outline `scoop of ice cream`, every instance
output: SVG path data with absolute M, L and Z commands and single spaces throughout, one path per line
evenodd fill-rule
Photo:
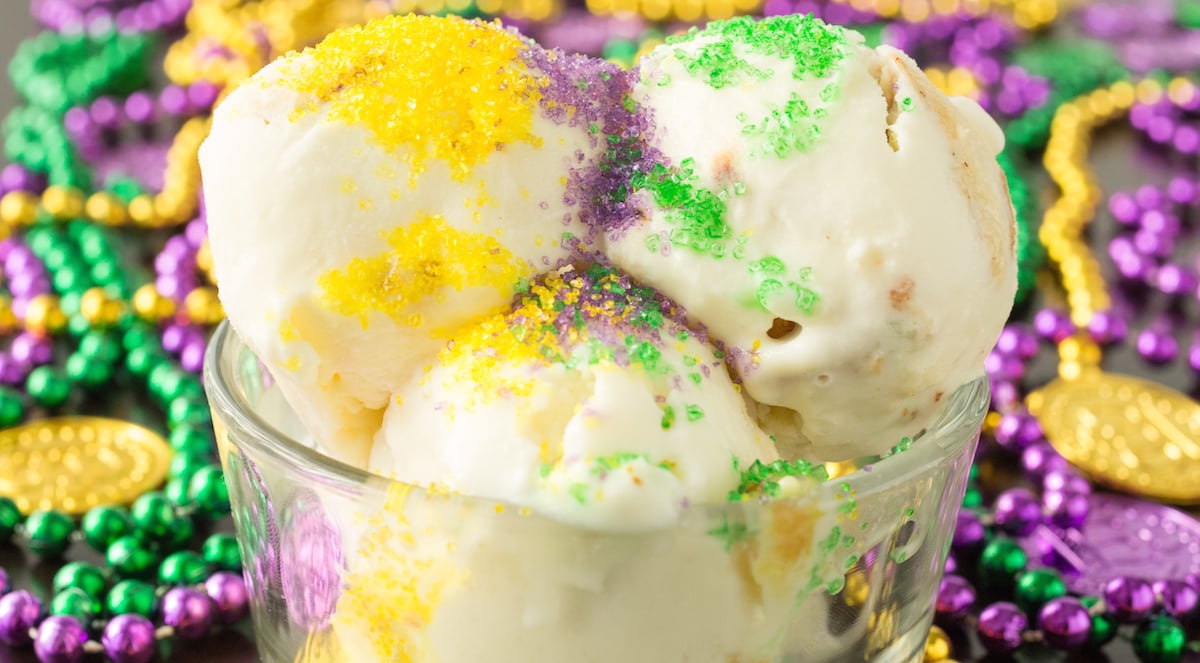
M 825 560 L 839 579 L 844 548 L 831 555 L 817 543 L 836 527 L 836 519 L 818 513 L 813 493 L 751 509 L 743 521 L 736 512 L 715 513 L 693 508 L 678 525 L 652 533 L 590 532 L 519 509 L 496 509 L 492 502 L 437 496 L 395 485 L 384 506 L 365 513 L 338 514 L 337 523 L 370 521 L 359 543 L 348 551 L 338 604 L 330 622 L 337 641 L 331 660 L 370 663 L 403 660 L 455 663 L 554 663 L 588 661 L 628 663 L 778 661 L 798 652 L 821 661 L 848 650 L 867 627 L 865 617 L 847 626 L 826 624 L 831 599 L 817 578 L 826 578 Z M 790 630 L 805 634 L 801 647 L 785 642 Z M 778 562 L 795 572 L 780 574 L 767 569 Z
M 595 265 L 583 271 L 567 266 L 536 279 L 511 310 L 491 317 L 462 333 L 390 403 L 371 458 L 370 470 L 417 485 L 439 485 L 451 491 L 512 502 L 561 519 L 611 531 L 651 528 L 673 523 L 689 504 L 722 502 L 739 487 L 741 469 L 777 458 L 771 441 L 751 420 L 718 352 L 682 323 L 677 306 L 613 269 Z
M 654 126 L 653 145 L 661 155 L 657 166 L 633 178 L 630 202 L 643 210 L 644 221 L 611 230 L 607 251 L 613 262 L 680 303 L 724 345 L 764 424 L 777 424 L 801 449 L 819 459 L 834 460 L 882 452 L 922 430 L 954 390 L 982 372 L 983 360 L 1005 321 L 1015 290 L 1015 224 L 1003 176 L 994 159 L 1003 144 L 998 127 L 971 101 L 947 98 L 933 87 L 910 59 L 894 49 L 866 49 L 859 35 L 804 15 L 718 22 L 670 41 L 644 57 L 632 97 Z
M 433 357 L 457 328 L 506 310 L 520 283 L 592 248 L 597 207 L 578 204 L 606 185 L 596 165 L 612 147 L 602 139 L 623 111 L 619 72 L 607 63 L 548 52 L 496 24 L 409 15 L 335 33 L 317 47 L 274 62 L 234 92 L 217 108 L 211 134 L 200 152 L 215 271 L 224 308 L 236 330 L 272 372 L 322 450 L 342 460 L 363 465 L 391 393 Z

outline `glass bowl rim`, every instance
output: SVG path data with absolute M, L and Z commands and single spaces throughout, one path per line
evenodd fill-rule
M 226 319 L 217 328 L 206 351 L 203 369 L 203 381 L 211 405 L 217 412 L 214 422 L 224 416 L 233 420 L 243 434 L 237 436 L 236 446 L 250 446 L 255 453 L 266 454 L 309 475 L 315 474 L 327 482 L 350 486 L 379 482 L 406 485 L 425 492 L 426 487 L 397 481 L 348 464 L 326 455 L 281 431 L 252 408 L 233 386 L 234 377 L 226 374 L 226 356 L 233 351 L 250 350 Z M 836 484 L 838 490 L 853 489 L 860 499 L 909 481 L 954 456 L 956 451 L 973 440 L 988 409 L 990 394 L 988 379 L 982 375 L 959 387 L 945 402 L 934 421 L 907 450 L 889 455 L 820 485 Z M 765 502 L 751 501 L 696 506 L 701 507 L 725 507 Z M 504 500 L 486 498 L 488 502 L 504 503 Z M 485 499 L 462 495 L 468 499 Z

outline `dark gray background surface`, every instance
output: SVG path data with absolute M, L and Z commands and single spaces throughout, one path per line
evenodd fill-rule
M 32 34 L 34 29 L 32 20 L 29 14 L 27 0 L 0 0 L 0 63 L 3 63 L 4 80 L 0 85 L 0 112 L 5 112 L 13 105 L 14 94 L 7 80 L 7 64 L 10 60 L 20 40 Z

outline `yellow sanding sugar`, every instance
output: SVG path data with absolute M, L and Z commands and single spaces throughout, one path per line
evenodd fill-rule
M 402 663 L 416 663 L 429 660 L 427 630 L 445 593 L 458 587 L 466 578 L 465 572 L 458 569 L 447 559 L 440 559 L 418 554 L 417 536 L 405 513 L 409 487 L 394 484 L 389 487 L 387 503 L 383 511 L 369 516 L 366 531 L 358 545 L 358 559 L 372 562 L 350 571 L 344 581 L 345 588 L 334 616 L 335 624 L 365 639 L 378 660 Z M 453 541 L 445 541 L 446 551 L 453 551 Z
M 290 55 L 284 66 L 283 83 L 294 90 L 314 95 L 311 104 L 294 114 L 293 120 L 328 103 L 330 120 L 367 127 L 386 150 L 407 146 L 405 156 L 414 175 L 422 172 L 430 156 L 449 162 L 453 176 L 461 182 L 473 167 L 507 144 L 522 142 L 540 145 L 540 139 L 532 133 L 533 114 L 547 80 L 531 73 L 518 56 L 529 45 L 497 22 L 487 23 L 458 18 L 408 15 L 387 17 L 362 26 L 337 31 L 302 56 Z
M 398 323 L 416 327 L 424 323 L 419 313 L 413 312 L 412 305 L 430 298 L 442 302 L 450 290 L 460 291 L 469 287 L 491 287 L 506 295 L 511 295 L 519 281 L 532 273 L 532 268 L 506 248 L 495 238 L 485 233 L 461 230 L 451 226 L 439 215 L 421 215 L 413 222 L 394 229 L 385 236 L 391 251 L 368 258 L 354 258 L 342 269 L 331 270 L 319 276 L 318 283 L 324 304 L 337 313 L 358 316 L 365 329 L 371 310 L 383 311 Z

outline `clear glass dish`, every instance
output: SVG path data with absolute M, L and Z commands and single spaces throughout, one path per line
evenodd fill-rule
M 856 466 L 832 468 L 840 475 L 795 497 L 694 507 L 670 528 L 630 534 L 588 530 L 494 501 L 435 492 L 378 477 L 329 459 L 304 443 L 304 432 L 260 363 L 226 323 L 216 332 L 206 359 L 205 378 L 251 594 L 252 615 L 261 658 L 268 663 L 745 663 L 919 662 L 933 614 L 933 603 L 988 399 L 985 379 L 960 387 L 934 423 L 906 450 Z

